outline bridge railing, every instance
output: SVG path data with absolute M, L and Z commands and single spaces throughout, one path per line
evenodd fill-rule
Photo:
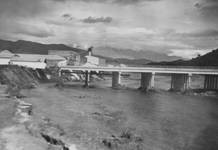
M 172 66 L 168 65 L 146 65 L 142 67 L 143 66 L 135 67 L 130 66 L 132 67 L 125 66 L 127 67 L 119 66 L 115 66 L 111 67 L 107 66 L 90 66 L 92 67 L 88 66 L 80 66 L 66 65 L 68 66 L 63 66 L 63 68 L 68 67 L 73 67 L 73 68 L 77 67 L 81 67 L 85 68 L 83 67 L 92 68 L 148 68 L 146 67 L 153 68 L 177 68 L 192 69 L 218 69 L 218 66 L 176 66 L 170 65 Z
M 136 67 L 118 67 L 120 66 L 114 67 L 110 67 L 92 66 L 94 67 L 86 66 L 65 66 L 60 68 L 62 70 L 72 70 L 77 71 L 75 70 L 88 71 L 97 71 L 116 72 L 131 72 L 140 73 L 144 72 L 151 73 L 151 72 L 156 73 L 170 73 L 189 74 L 209 74 L 218 75 L 218 68 L 217 68 L 211 67 L 213 68 L 207 67 L 190 67 L 192 66 L 186 67 L 188 66 L 184 67 L 180 66 L 179 67 L 157 66 Z

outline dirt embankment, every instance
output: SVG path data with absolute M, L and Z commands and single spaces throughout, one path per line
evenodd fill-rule
M 30 150 L 28 149 L 37 150 L 76 150 L 76 149 L 75 145 L 70 143 L 65 136 L 65 133 L 63 129 L 54 123 L 49 120 L 51 119 L 45 118 L 37 121 L 33 118 L 32 114 L 33 112 L 33 108 L 32 104 L 24 102 L 24 101 L 20 99 L 14 98 L 15 107 L 14 108 L 13 114 L 11 117 L 13 121 L 13 124 L 7 126 L 0 130 L 0 149 L 3 150 L 16 150 L 14 149 L 21 150 Z
M 6 85 L 8 87 L 6 91 L 9 95 L 10 96 L 21 96 L 20 94 L 20 90 L 22 89 L 29 88 L 33 88 L 37 86 L 38 82 L 42 80 L 46 80 L 46 76 L 43 70 L 37 69 L 34 70 L 34 69 L 22 67 L 14 65 L 1 65 L 0 68 L 0 83 Z
M 74 150 L 76 149 L 75 145 L 70 143 L 65 136 L 65 134 L 61 127 L 50 121 L 50 119 L 41 119 L 36 121 L 32 115 L 33 113 L 33 108 L 32 104 L 24 102 L 21 98 L 25 97 L 19 92 L 23 89 L 28 89 L 37 87 L 40 81 L 44 81 L 47 80 L 46 75 L 44 70 L 34 70 L 30 68 L 8 65 L 10 66 L 0 66 L 0 81 L 1 85 L 0 96 L 0 103 L 2 107 L 0 107 L 0 116 L 2 124 L 0 120 L 0 150 L 30 150 L 28 149 L 37 150 Z

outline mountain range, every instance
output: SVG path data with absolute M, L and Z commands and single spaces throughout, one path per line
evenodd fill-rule
M 200 56 L 197 57 L 190 60 L 181 60 L 181 59 L 179 60 L 168 62 L 167 61 L 163 62 L 152 62 L 148 64 L 153 65 L 169 65 L 186 66 L 218 66 L 218 49 L 216 49 L 204 55 Z
M 71 50 L 79 53 L 84 52 L 86 51 L 78 48 L 74 48 L 63 44 L 43 44 L 35 42 L 20 40 L 13 42 L 15 41 L 11 41 L 1 40 L 0 38 L 0 50 L 8 50 L 14 53 L 21 53 L 38 54 L 48 54 L 48 50 Z
M 124 64 L 128 66 L 136 66 L 140 67 L 141 65 L 141 67 L 147 65 L 147 64 L 153 62 L 147 59 L 134 59 L 122 58 L 118 58 L 112 59 L 112 58 L 110 59 L 106 59 L 106 62 L 109 64 L 117 65 L 120 64 Z
M 93 51 L 95 55 L 100 56 L 116 59 L 118 58 L 121 59 L 128 59 L 132 61 L 136 59 L 137 61 L 141 60 L 142 61 L 144 59 L 152 61 L 158 61 L 171 60 L 169 61 L 180 59 L 180 57 L 168 56 L 166 55 L 168 54 L 160 53 L 156 52 L 147 50 L 148 51 L 137 51 L 130 49 L 120 49 L 112 47 L 104 46 L 106 47 L 94 47 Z M 34 42 L 21 40 L 15 41 L 0 40 L 0 50 L 4 50 L 6 49 L 12 51 L 10 52 L 19 53 L 26 53 L 43 54 L 47 54 L 49 49 L 50 50 L 70 50 L 81 53 L 86 51 L 84 50 L 79 48 L 75 48 L 64 44 L 45 44 Z
M 95 49 L 94 47 L 94 52 L 95 56 L 98 56 L 102 58 L 106 59 L 107 62 L 113 64 L 125 64 L 131 66 L 143 66 L 148 64 L 153 65 L 173 65 L 194 66 L 218 66 L 218 49 L 216 49 L 202 56 L 199 56 L 190 60 L 182 60 L 180 57 L 168 56 L 165 54 L 152 51 L 134 51 L 130 49 L 121 49 L 110 47 L 96 47 Z M 64 44 L 43 44 L 35 42 L 21 40 L 15 41 L 0 40 L 0 50 L 8 50 L 14 53 L 18 53 L 41 54 L 48 54 L 48 50 L 70 50 L 75 52 L 82 53 L 87 52 L 87 51 L 79 48 L 75 48 Z
M 146 59 L 152 61 L 158 62 L 163 61 L 171 61 L 181 59 L 181 57 L 171 56 L 169 56 L 165 53 L 160 53 L 155 51 L 147 50 L 138 50 L 138 51 L 130 49 L 121 49 L 113 47 L 106 46 L 104 47 L 98 47 L 94 48 L 94 52 L 95 54 L 109 57 L 113 58 L 134 60 L 135 59 L 139 61 L 140 60 Z

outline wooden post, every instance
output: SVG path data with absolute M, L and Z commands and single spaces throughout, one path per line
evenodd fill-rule
M 62 73 L 62 72 L 61 68 L 59 71 L 58 69 L 58 76 L 61 77 Z

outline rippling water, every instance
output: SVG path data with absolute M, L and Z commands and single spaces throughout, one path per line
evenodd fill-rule
M 28 101 L 32 103 L 36 106 L 34 110 L 38 116 L 47 116 L 59 123 L 70 135 L 75 136 L 75 134 L 79 134 L 81 139 L 86 140 L 85 135 L 91 137 L 91 142 L 97 141 L 102 138 L 114 134 L 118 134 L 123 128 L 130 128 L 134 130 L 135 134 L 140 135 L 143 139 L 143 149 L 148 150 L 218 150 L 218 97 L 194 96 L 188 96 L 177 93 L 173 93 L 165 91 L 170 85 L 170 77 L 157 77 L 155 87 L 160 90 L 156 92 L 144 93 L 135 89 L 139 86 L 139 80 L 123 80 L 124 82 L 130 89 L 122 90 L 114 90 L 110 88 L 110 80 L 95 82 L 95 88 L 86 89 L 76 86 L 60 89 L 49 87 L 46 85 L 34 90 L 25 92 L 29 96 Z M 117 119 L 112 120 L 94 116 L 92 114 L 107 114 Z M 203 80 L 194 79 L 194 83 L 193 86 L 200 87 Z

